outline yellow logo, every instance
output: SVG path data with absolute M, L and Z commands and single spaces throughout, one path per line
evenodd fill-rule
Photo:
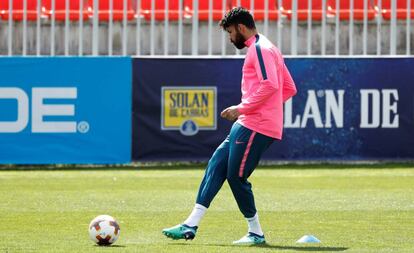
M 216 107 L 217 96 L 216 87 L 162 87 L 162 130 L 179 130 L 184 135 L 194 135 L 200 130 L 216 130 Z

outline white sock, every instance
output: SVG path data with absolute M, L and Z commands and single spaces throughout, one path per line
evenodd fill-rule
M 246 219 L 248 223 L 248 232 L 254 233 L 261 236 L 263 235 L 263 232 L 260 225 L 258 214 L 257 213 L 251 218 L 246 218 Z
M 191 227 L 198 226 L 207 209 L 207 208 L 202 205 L 196 203 L 193 209 L 193 210 L 189 216 L 183 223 Z

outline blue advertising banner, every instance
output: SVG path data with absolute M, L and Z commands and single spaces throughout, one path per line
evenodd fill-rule
M 387 159 L 414 159 L 414 88 L 414 58 L 375 58 L 371 59 L 329 58 L 294 58 L 285 61 L 297 85 L 298 94 L 285 104 L 284 136 L 282 141 L 275 142 L 264 155 L 265 160 L 354 160 Z M 241 96 L 240 87 L 243 59 L 170 59 L 136 58 L 133 62 L 133 145 L 132 154 L 133 160 L 143 161 L 176 160 L 207 160 L 229 132 L 232 123 L 220 118 L 219 112 L 228 106 L 238 104 Z
M 131 161 L 131 58 L 78 58 L 74 57 L 34 58 L 0 58 L 0 163 L 5 164 L 11 163 L 15 164 L 88 163 L 126 163 Z

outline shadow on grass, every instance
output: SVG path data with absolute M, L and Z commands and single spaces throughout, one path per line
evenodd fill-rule
M 119 245 L 115 244 L 117 245 L 95 245 L 95 247 L 104 248 L 126 248 L 126 246 L 124 245 Z
M 246 246 L 240 245 L 218 244 L 204 244 L 184 243 L 172 243 L 169 245 L 191 245 L 213 247 L 223 247 L 236 248 L 234 247 L 242 248 L 246 247 L 251 248 L 261 248 L 275 250 L 281 250 L 302 251 L 325 251 L 329 252 L 340 251 L 345 251 L 349 249 L 349 248 L 344 247 L 314 246 L 281 246 L 268 244 L 260 245 L 256 245 Z
M 262 245 L 253 245 L 248 247 L 251 247 L 264 248 L 268 249 L 283 250 L 306 251 L 344 251 L 349 249 L 350 248 L 342 247 L 335 247 L 311 246 L 305 246 L 301 247 L 297 246 L 281 246 L 266 244 Z

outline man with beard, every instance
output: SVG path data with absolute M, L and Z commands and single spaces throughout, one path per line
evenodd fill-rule
M 283 122 L 283 103 L 296 94 L 296 87 L 286 66 L 280 51 L 263 35 L 257 32 L 253 17 L 246 9 L 239 7 L 230 10 L 220 22 L 220 26 L 229 33 L 230 41 L 239 49 L 248 47 L 243 67 L 241 88 L 242 94 L 241 103 L 224 109 L 221 113 L 221 117 L 231 121 L 235 121 L 228 136 L 216 150 L 208 163 L 205 174 L 200 186 L 195 206 L 188 218 L 181 224 L 163 230 L 163 234 L 173 239 L 194 239 L 200 221 L 226 179 L 229 184 L 241 212 L 247 220 L 248 226 L 248 233 L 239 240 L 232 242 L 236 244 L 265 244 L 265 237 L 260 225 L 251 185 L 248 179 L 257 165 L 263 152 L 276 140 L 282 140 Z

